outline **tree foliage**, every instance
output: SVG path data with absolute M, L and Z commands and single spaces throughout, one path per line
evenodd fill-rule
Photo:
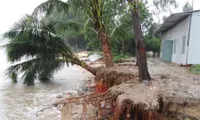
M 110 12 L 109 14 L 114 14 L 112 15 L 117 16 L 110 20 L 110 22 L 106 24 L 107 28 L 109 28 L 105 30 L 108 31 L 108 35 L 110 36 L 110 42 L 112 47 L 112 51 L 115 53 L 126 53 L 130 54 L 135 55 L 135 44 L 132 26 L 131 25 L 132 23 L 131 14 L 130 10 L 123 6 L 128 6 L 126 5 L 122 6 L 124 7 L 120 7 L 120 11 L 117 12 L 117 13 L 113 10 L 109 10 L 114 12 L 112 13 Z M 142 24 L 142 30 L 144 35 L 148 34 L 148 30 L 149 30 L 153 22 L 152 15 L 146 6 L 146 4 L 141 3 L 139 7 L 140 13 L 140 17 Z M 88 33 L 86 37 L 89 48 L 95 48 L 89 50 L 96 50 L 96 48 L 99 48 L 99 45 L 102 45 L 98 43 L 98 34 L 91 30 L 86 31 L 86 33 Z M 119 6 L 121 5 L 119 4 L 114 4 Z
M 171 14 L 173 12 L 171 11 L 174 7 L 175 9 L 178 8 L 178 4 L 176 0 L 154 0 L 153 3 L 156 8 L 155 10 L 157 10 L 161 12 L 168 12 L 168 10 Z
M 147 51 L 152 51 L 154 53 L 159 53 L 160 51 L 160 39 L 159 39 L 155 37 L 154 37 L 150 39 L 145 41 L 146 43 L 146 47 Z
M 153 4 L 154 8 L 152 11 L 152 12 L 157 18 L 159 22 L 160 22 L 164 21 L 166 17 L 165 18 L 166 14 L 168 17 L 168 14 L 172 14 L 173 12 L 178 10 L 179 5 L 177 1 L 178 0 L 153 0 Z M 161 17 L 162 16 L 164 17 Z
M 113 10 L 117 13 L 119 10 L 120 9 L 116 10 L 116 7 L 122 7 L 114 4 L 116 4 L 120 2 L 117 0 L 113 1 L 101 0 L 68 0 L 67 2 L 63 2 L 59 0 L 48 0 L 47 2 L 43 3 L 36 8 L 34 12 L 34 14 L 42 13 L 41 12 L 41 11 L 48 14 L 50 12 L 51 12 L 56 9 L 56 11 L 61 11 L 61 8 L 64 12 L 65 11 L 69 10 L 67 8 L 69 5 L 74 11 L 82 13 L 88 18 L 87 23 L 88 23 L 93 27 L 91 28 L 97 32 L 95 33 L 98 33 L 99 40 L 101 41 L 102 46 L 102 50 L 104 54 L 104 59 L 107 67 L 108 66 L 113 66 L 112 57 L 112 55 L 109 44 L 109 40 L 107 23 L 111 21 L 115 16 L 114 15 L 108 13 L 113 13 L 112 9 Z
M 183 12 L 188 12 L 193 10 L 193 9 L 189 2 L 187 1 L 182 8 L 183 10 Z
M 21 20 L 14 25 L 14 27 L 4 34 L 4 38 L 8 38 L 9 39 L 8 44 L 5 45 L 7 56 L 9 61 L 13 63 L 19 62 L 21 63 L 19 63 L 15 64 L 8 68 L 7 72 L 13 81 L 16 82 L 17 80 L 17 76 L 19 73 L 23 73 L 24 83 L 24 84 L 29 85 L 33 85 L 35 80 L 37 76 L 38 77 L 43 81 L 51 78 L 54 72 L 55 72 L 61 68 L 66 64 L 72 63 L 72 64 L 76 63 L 77 59 L 75 55 L 73 53 L 70 48 L 65 42 L 65 40 L 60 37 L 56 34 L 56 23 L 52 22 L 47 23 L 41 22 L 34 18 L 30 16 L 26 16 Z M 26 58 L 26 61 L 22 62 L 20 62 L 23 58 Z
M 80 63 L 80 62 L 71 50 L 69 44 L 76 48 L 82 41 L 86 42 L 88 50 L 97 51 L 101 50 L 102 46 L 99 35 L 99 31 L 103 29 L 107 36 L 113 52 L 116 56 L 118 54 L 123 56 L 127 53 L 132 55 L 135 54 L 135 44 L 131 17 L 130 6 L 117 0 L 95 0 L 97 1 L 89 0 L 70 0 L 66 1 L 56 0 L 48 0 L 37 7 L 31 16 L 27 16 L 13 26 L 14 27 L 4 34 L 4 38 L 9 38 L 9 43 L 6 45 L 8 60 L 14 64 L 7 70 L 9 75 L 14 82 L 17 82 L 19 78 L 18 74 L 23 72 L 24 83 L 28 85 L 33 85 L 36 78 L 38 78 L 43 81 L 50 79 L 54 73 L 65 65 L 70 63 L 75 64 Z M 152 28 L 153 24 L 152 13 L 145 3 L 140 3 L 138 7 L 143 35 L 145 36 L 148 51 L 159 52 L 159 40 L 153 34 Z M 157 6 L 161 6 L 165 3 L 158 3 Z M 27 60 L 23 62 L 20 62 L 23 58 Z M 167 1 L 164 5 L 168 5 Z M 168 2 L 171 4 L 174 2 Z

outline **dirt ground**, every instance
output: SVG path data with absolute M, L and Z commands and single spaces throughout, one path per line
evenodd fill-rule
M 109 78 L 107 81 L 112 79 L 120 81 L 120 77 L 110 77 L 111 73 L 115 72 L 115 75 L 119 75 L 123 74 L 127 77 L 122 77 L 129 80 L 122 80 L 122 83 L 114 86 L 109 89 L 109 95 L 118 96 L 116 101 L 119 107 L 122 105 L 123 101 L 127 100 L 131 100 L 135 105 L 139 104 L 143 105 L 145 110 L 157 110 L 160 106 L 159 101 L 160 97 L 165 104 L 170 103 L 169 111 L 175 113 L 176 120 L 200 120 L 200 75 L 194 75 L 189 72 L 188 68 L 182 67 L 176 64 L 166 63 L 159 59 L 148 58 L 148 67 L 152 80 L 148 85 L 144 83 L 132 82 L 132 80 L 138 80 L 138 69 L 135 65 L 134 58 L 130 58 L 130 62 L 117 63 L 114 67 L 103 70 L 105 73 L 99 73 L 98 79 L 105 78 L 105 79 Z M 98 67 L 99 66 L 103 65 L 102 62 L 97 62 Z M 93 66 L 97 65 L 94 63 L 89 63 Z M 130 76 L 131 73 L 134 76 Z M 134 79 L 128 79 L 132 77 Z
M 179 102 L 190 102 L 194 101 L 195 102 L 199 100 L 200 100 L 200 75 L 195 75 L 190 73 L 188 69 L 188 68 L 178 66 L 178 65 L 173 64 L 165 63 L 158 59 L 149 59 L 148 61 L 149 69 L 152 79 L 153 77 L 152 84 L 159 85 L 162 87 L 160 89 L 169 93 L 176 97 L 176 96 L 179 97 L 183 98 L 183 101 L 176 101 Z
M 158 59 L 149 58 L 148 61 L 148 66 L 150 74 L 152 78 L 151 82 L 147 85 L 139 83 L 139 84 L 124 83 L 120 85 L 116 86 L 115 86 L 110 89 L 111 93 L 119 95 L 117 99 L 118 105 L 120 106 L 126 99 L 130 100 L 135 104 L 142 104 L 148 111 L 148 109 L 152 109 L 156 110 L 159 106 L 158 99 L 162 98 L 164 103 L 171 103 L 174 105 L 171 105 L 170 110 L 175 112 L 180 115 L 176 115 L 176 118 L 177 116 L 179 120 L 185 120 L 186 117 L 189 120 L 200 120 L 200 105 L 199 107 L 200 99 L 200 77 L 199 75 L 195 75 L 190 73 L 187 68 L 183 67 L 179 67 L 179 66 L 174 64 L 166 63 Z M 134 71 L 135 73 L 136 66 L 134 66 L 130 65 L 135 63 L 122 63 L 123 65 L 126 64 L 128 69 Z

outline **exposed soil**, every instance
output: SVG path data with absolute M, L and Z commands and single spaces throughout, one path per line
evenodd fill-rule
M 132 106 L 142 106 L 142 108 L 145 112 L 143 115 L 148 117 L 149 120 L 168 120 L 166 119 L 173 120 L 200 120 L 200 75 L 194 75 L 188 72 L 187 68 L 183 67 L 179 67 L 178 65 L 166 63 L 161 61 L 162 60 L 150 58 L 148 61 L 148 66 L 150 74 L 152 78 L 151 82 L 147 84 L 148 83 L 139 83 L 138 74 L 138 69 L 134 62 L 125 62 L 117 64 L 113 67 L 109 68 L 103 68 L 96 74 L 95 80 L 97 83 L 101 81 L 108 85 L 110 88 L 107 93 L 108 97 L 112 96 L 116 98 L 116 108 L 125 108 L 124 102 L 128 100 Z M 154 118 L 158 114 L 163 118 Z M 137 120 L 146 120 L 146 117 Z M 118 113 L 118 115 L 123 114 L 121 109 L 121 113 Z M 125 113 L 125 117 L 130 115 Z
M 139 83 L 137 68 L 134 66 L 132 66 L 133 68 L 130 67 L 130 68 L 126 66 L 120 66 L 116 65 L 116 66 L 109 68 L 103 68 L 99 71 L 98 71 L 96 75 L 95 80 L 97 82 L 101 81 L 107 84 L 108 86 L 109 84 L 109 88 L 113 86 L 115 86 L 125 82 L 130 82 L 135 84 Z
M 137 84 L 133 83 L 123 83 L 117 86 L 115 86 L 110 89 L 110 93 L 116 96 L 116 94 L 118 95 L 117 102 L 118 106 L 121 106 L 125 100 L 128 100 L 132 101 L 134 105 L 141 105 L 143 106 L 145 110 L 158 110 L 160 106 L 160 104 L 159 99 L 162 98 L 162 103 L 166 104 L 170 103 L 169 111 L 174 112 L 176 112 L 176 115 L 172 113 L 171 117 L 176 117 L 176 118 L 181 120 L 190 119 L 195 120 L 200 119 L 200 109 L 199 105 L 200 101 L 200 76 L 196 75 L 190 74 L 186 68 L 162 62 L 161 60 L 155 59 L 149 59 L 148 62 L 149 71 L 153 79 L 152 80 L 149 84 L 150 85 L 146 85 L 142 83 Z M 132 70 L 130 69 L 135 69 L 136 67 L 131 66 L 127 66 L 127 69 Z

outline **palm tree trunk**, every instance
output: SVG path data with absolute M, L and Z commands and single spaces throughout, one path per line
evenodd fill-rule
M 99 33 L 99 37 L 101 41 L 102 45 L 102 50 L 104 55 L 104 59 L 105 61 L 106 67 L 110 67 L 115 65 L 114 64 L 112 60 L 112 54 L 109 43 L 109 37 L 106 35 L 105 30 L 100 30 Z
M 105 31 L 105 28 L 104 23 L 102 19 L 103 15 L 102 17 L 103 11 L 101 10 L 103 10 L 101 6 L 101 0 L 94 0 L 93 2 L 94 6 L 93 4 L 91 12 L 92 14 L 94 23 L 94 27 L 95 29 L 98 33 L 99 38 L 101 42 L 103 54 L 104 55 L 104 59 L 106 67 L 110 67 L 115 65 L 114 64 L 112 60 L 112 54 L 109 43 L 109 38 Z
M 136 50 L 137 48 L 136 53 L 138 65 L 139 75 L 140 81 L 147 80 L 149 81 L 151 79 L 150 75 L 148 71 L 147 62 L 145 47 L 145 45 L 142 34 L 141 28 L 139 15 L 137 9 L 136 5 L 134 10 L 133 8 L 131 11 L 133 24 L 133 28 L 135 37 L 136 47 L 137 45 Z M 135 4 L 137 4 L 135 0 L 128 0 L 129 3 L 137 5 Z
M 99 68 L 95 68 L 88 65 L 83 61 L 82 60 L 83 65 L 81 67 L 85 69 L 95 76 L 96 76 L 96 72 L 97 73 Z
M 95 68 L 90 66 L 83 61 L 82 61 L 77 58 L 75 58 L 73 62 L 75 62 L 73 63 L 85 69 L 89 72 L 95 76 L 98 71 L 100 68 Z

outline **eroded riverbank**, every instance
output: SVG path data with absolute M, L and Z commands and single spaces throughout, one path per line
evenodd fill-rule
M 90 106 L 96 106 L 96 112 L 91 116 L 94 118 L 100 118 L 104 119 L 108 117 L 114 117 L 114 120 L 119 120 L 119 117 L 121 117 L 132 120 L 136 117 L 140 120 L 179 120 L 196 120 L 200 119 L 199 115 L 200 113 L 199 108 L 200 96 L 199 94 L 200 76 L 191 74 L 186 68 L 171 64 L 165 63 L 158 59 L 149 59 L 148 62 L 149 70 L 153 79 L 150 83 L 139 83 L 137 76 L 137 67 L 133 65 L 136 63 L 122 63 L 124 67 L 121 66 L 121 65 L 110 68 L 103 69 L 97 73 L 96 80 L 97 83 L 96 88 L 100 87 L 103 89 L 95 89 L 98 90 L 103 90 L 100 94 L 96 91 L 94 94 L 66 99 L 67 100 L 60 104 L 67 106 L 72 103 L 76 104 L 81 102 L 82 108 L 82 113 L 79 117 L 89 120 L 90 116 L 88 116 L 88 110 L 90 110 Z M 69 112 L 65 115 L 69 116 L 71 114 Z M 129 75 L 130 72 L 133 76 Z M 104 92 L 104 88 L 107 90 Z M 66 110 L 70 110 L 67 107 Z M 73 111 L 71 115 L 75 113 Z M 64 118 L 63 120 L 69 120 Z

